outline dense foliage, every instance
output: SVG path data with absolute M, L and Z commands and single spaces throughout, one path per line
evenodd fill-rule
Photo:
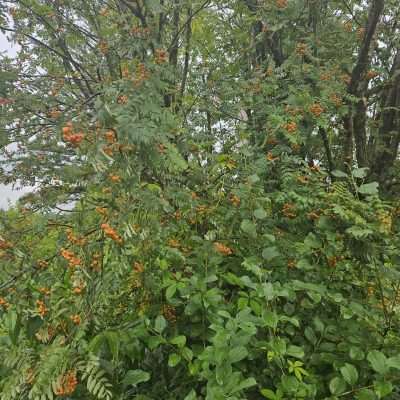
M 24 197 L 15 208 L 0 213 L 0 399 L 184 399 L 230 400 L 249 399 L 399 399 L 400 378 L 400 208 L 397 202 L 400 88 L 399 5 L 397 0 L 348 1 L 242 0 L 218 1 L 176 0 L 2 0 L 8 6 L 0 12 L 0 27 L 20 45 L 16 58 L 0 57 L 1 182 L 36 185 L 35 192 Z

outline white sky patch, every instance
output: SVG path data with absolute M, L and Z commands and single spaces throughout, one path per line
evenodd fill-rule
M 15 203 L 20 197 L 29 192 L 34 188 L 27 187 L 18 189 L 14 188 L 10 185 L 4 185 L 0 184 L 0 209 L 7 209 L 11 205 L 15 204 Z M 0 32 L 0 53 L 6 54 L 11 57 L 14 57 L 17 53 L 18 49 L 18 45 L 10 42 L 4 34 Z

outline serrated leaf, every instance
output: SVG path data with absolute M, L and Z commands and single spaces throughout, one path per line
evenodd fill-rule
M 230 350 L 228 358 L 231 363 L 239 362 L 240 361 L 247 357 L 248 353 L 247 349 L 243 346 L 239 346 Z
M 386 356 L 381 352 L 376 350 L 372 350 L 374 351 L 369 352 L 367 356 L 367 360 L 369 361 L 371 365 L 374 370 L 375 371 L 380 374 L 384 374 L 388 372 L 389 367 Z
M 351 364 L 346 363 L 342 368 L 341 366 L 340 371 L 344 379 L 348 384 L 353 385 L 358 381 L 358 372 L 356 368 Z
M 329 388 L 332 394 L 335 395 L 339 395 L 345 391 L 346 389 L 346 383 L 343 379 L 339 377 L 336 377 L 332 379 L 329 384 Z

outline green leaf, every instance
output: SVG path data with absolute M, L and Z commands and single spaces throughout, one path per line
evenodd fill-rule
M 175 284 L 171 284 L 167 289 L 165 294 L 167 299 L 168 300 L 172 299 L 174 295 L 175 294 L 177 289 L 177 285 Z
M 116 361 L 118 358 L 119 354 L 120 338 L 118 332 L 112 331 L 108 331 L 104 334 L 107 341 L 108 346 L 113 357 Z
M 258 208 L 260 209 L 256 209 L 253 214 L 255 218 L 260 219 L 258 220 L 262 220 L 266 218 L 268 214 L 266 212 L 264 209 Z
M 340 368 L 340 371 L 344 379 L 348 384 L 353 385 L 358 381 L 358 372 L 356 368 L 351 364 L 346 363 L 344 367 Z
M 230 393 L 231 394 L 233 394 L 243 390 L 247 389 L 256 385 L 257 383 L 255 379 L 253 378 L 247 378 L 239 383 Z
M 184 347 L 182 350 L 182 355 L 185 360 L 190 361 L 193 359 L 193 353 L 191 349 L 187 347 Z
M 366 177 L 367 173 L 369 169 L 370 168 L 358 168 L 352 171 L 352 173 L 353 177 L 358 178 L 362 178 Z
M 369 352 L 367 356 L 367 359 L 370 363 L 372 367 L 377 373 L 382 374 L 382 375 L 387 373 L 389 368 L 389 367 L 386 356 L 381 352 L 376 350 L 372 350 L 374 351 Z
M 184 399 L 185 400 L 196 400 L 197 398 L 196 392 L 192 389 L 189 393 Z
M 376 381 L 378 382 L 374 382 L 374 386 L 375 392 L 378 396 L 380 399 L 385 397 L 393 392 L 393 386 L 391 382 L 383 381 Z
M 391 357 L 387 360 L 388 367 L 396 369 L 400 370 L 400 355 L 395 356 Z
M 186 337 L 183 335 L 173 338 L 170 342 L 170 343 L 176 345 L 180 348 L 184 347 L 186 343 Z
M 301 347 L 293 345 L 290 345 L 287 349 L 287 355 L 300 359 L 301 359 L 304 357 L 305 353 L 303 349 Z
M 349 354 L 351 358 L 351 359 L 359 361 L 364 359 L 365 355 L 363 351 L 358 347 L 352 346 L 350 349 Z
M 273 329 L 276 329 L 278 325 L 279 319 L 278 314 L 277 316 L 276 312 L 270 311 L 265 311 L 264 316 L 265 327 L 266 326 L 267 326 Z
M 149 373 L 139 369 L 135 370 L 131 370 L 127 372 L 122 382 L 125 385 L 137 385 L 137 384 L 149 381 L 151 377 Z
M 260 179 L 258 175 L 255 174 L 248 177 L 249 184 L 250 183 L 254 184 L 260 181 Z
M 244 232 L 253 238 L 257 237 L 256 225 L 252 222 L 251 221 L 246 219 L 242 221 L 241 226 L 242 231 Z
M 335 395 L 339 395 L 345 391 L 346 389 L 346 383 L 343 379 L 339 377 L 336 377 L 332 379 L 329 384 L 329 388 L 332 394 Z
M 169 367 L 174 367 L 179 364 L 181 360 L 181 356 L 179 354 L 173 353 L 169 355 L 168 364 Z
M 248 353 L 247 349 L 243 346 L 239 346 L 230 350 L 228 358 L 231 363 L 239 362 L 247 357 Z
M 262 395 L 266 398 L 271 400 L 275 400 L 279 399 L 273 391 L 269 389 L 263 389 L 260 391 Z
M 12 343 L 15 345 L 17 344 L 17 340 L 19 335 L 20 327 L 19 319 L 17 313 L 13 310 L 11 310 L 5 315 L 4 320 L 6 326 L 8 331 L 8 333 Z
M 166 327 L 167 325 L 167 323 L 164 317 L 162 316 L 158 316 L 155 321 L 154 329 L 159 333 L 162 333 Z
M 378 194 L 378 190 L 379 184 L 376 182 L 371 182 L 373 183 L 364 184 L 359 187 L 358 190 L 359 193 L 369 195 Z
M 275 258 L 280 256 L 280 254 L 277 248 L 278 247 L 273 246 L 272 247 L 268 247 L 263 250 L 262 255 L 263 258 L 268 261 L 272 261 Z
M 339 170 L 334 170 L 333 172 L 332 170 L 332 175 L 338 178 L 347 178 L 348 176 L 347 174 Z

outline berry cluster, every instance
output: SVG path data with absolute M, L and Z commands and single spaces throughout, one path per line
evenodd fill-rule
M 283 215 L 288 218 L 295 218 L 296 216 L 295 211 L 295 207 L 293 204 L 289 203 L 285 203 L 283 206 L 282 211 Z
M 168 55 L 167 51 L 166 51 L 162 49 L 156 49 L 155 52 L 155 63 L 160 65 L 166 63 L 168 60 Z
M 289 122 L 284 125 L 284 129 L 289 133 L 295 133 L 297 130 L 297 126 L 296 122 L 292 121 L 290 122 Z
M 71 395 L 75 390 L 78 383 L 77 377 L 76 375 L 76 371 L 69 371 L 64 375 L 62 376 L 54 392 L 58 396 L 62 396 Z
M 148 70 L 146 68 L 145 64 L 141 63 L 139 63 L 136 69 L 136 77 L 133 81 L 135 86 L 139 86 L 142 83 L 147 79 L 149 78 L 150 74 Z
M 214 248 L 217 252 L 221 254 L 221 255 L 228 256 L 232 254 L 233 254 L 233 250 L 227 246 L 219 242 L 215 242 L 214 244 Z
M 73 145 L 74 146 L 78 146 L 83 140 L 85 136 L 82 132 L 74 133 L 72 122 L 68 122 L 65 127 L 62 128 L 63 138 L 64 141 L 69 143 Z
M 0 297 L 0 306 L 7 310 L 10 306 L 10 304 L 2 297 Z
M 240 198 L 237 195 L 231 194 L 229 200 L 235 207 L 239 207 L 241 202 Z
M 69 267 L 71 268 L 75 268 L 77 266 L 81 264 L 81 262 L 80 258 L 76 257 L 74 253 L 65 249 L 62 249 L 60 253 L 62 257 L 66 259 L 69 263 Z
M 42 319 L 48 313 L 48 309 L 43 301 L 39 300 L 36 301 L 36 302 L 38 313 L 41 317 Z
M 106 140 L 109 144 L 112 144 L 116 142 L 116 135 L 114 131 L 112 130 L 108 130 L 104 135 L 104 136 Z
M 310 105 L 309 111 L 316 117 L 319 117 L 324 111 L 323 107 L 318 103 L 314 103 L 311 107 Z
M 71 315 L 70 318 L 72 322 L 76 325 L 80 325 L 81 321 L 81 317 L 77 314 L 73 315 Z
M 70 229 L 69 228 L 66 232 L 67 234 L 67 238 L 69 242 L 79 246 L 83 246 L 86 244 L 87 240 L 84 238 L 80 238 L 74 235 L 73 231 Z
M 288 4 L 288 0 L 276 0 L 276 6 L 281 9 L 283 9 L 287 8 Z
M 108 224 L 107 223 L 103 223 L 101 226 L 101 228 L 104 232 L 106 236 L 110 238 L 116 242 L 120 244 L 122 243 L 122 239 L 120 235 Z
M 100 253 L 95 253 L 93 256 L 93 257 L 92 261 L 90 265 L 93 269 L 93 270 L 97 271 L 97 272 L 101 270 L 101 261 L 102 257 Z
M 176 310 L 173 306 L 169 305 L 165 304 L 167 305 L 163 305 L 162 313 L 166 320 L 170 322 L 171 323 L 175 323 L 177 320 Z

